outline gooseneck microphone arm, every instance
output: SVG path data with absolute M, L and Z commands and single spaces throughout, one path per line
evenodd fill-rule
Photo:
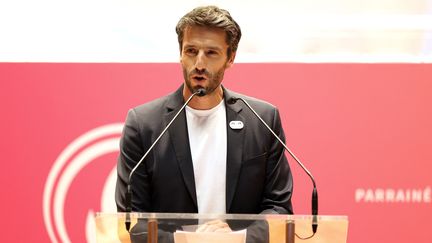
M 128 180 L 127 189 L 125 197 L 126 207 L 126 213 L 125 226 L 127 231 L 129 231 L 131 223 L 130 214 L 128 213 L 132 212 L 132 192 L 131 187 L 132 181 L 132 177 L 137 168 L 138 168 L 160 139 L 166 132 L 171 125 L 177 118 L 179 115 L 185 108 L 195 95 L 197 95 L 201 97 L 205 95 L 206 95 L 206 90 L 202 88 L 200 88 L 190 96 L 184 104 L 175 115 L 164 129 L 152 144 L 146 152 L 137 163 L 131 171 L 129 175 Z
M 307 238 L 310 238 L 316 233 L 318 225 L 317 219 L 318 211 L 318 195 L 315 180 L 311 173 L 286 145 L 279 137 L 268 125 L 258 114 L 249 104 L 247 101 L 242 98 L 234 97 L 232 97 L 228 102 L 229 104 L 233 104 L 237 102 L 237 100 L 241 100 L 254 114 L 261 122 L 271 133 L 280 143 L 291 156 L 306 173 L 310 178 L 313 184 L 312 201 L 312 214 L 313 218 L 312 223 L 312 227 L 313 235 Z

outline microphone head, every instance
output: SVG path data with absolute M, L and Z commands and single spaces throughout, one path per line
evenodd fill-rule
M 204 88 L 199 88 L 196 92 L 196 94 L 200 97 L 205 96 L 207 92 L 206 91 Z
M 235 104 L 237 102 L 238 98 L 234 97 L 232 97 L 228 100 L 228 104 Z

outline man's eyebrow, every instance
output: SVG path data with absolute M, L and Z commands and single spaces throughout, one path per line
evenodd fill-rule
M 196 46 L 191 44 L 187 44 L 183 47 L 185 48 L 196 47 Z
M 224 49 L 218 46 L 205 46 L 205 49 L 207 49 L 221 51 Z M 195 48 L 198 46 L 191 44 L 185 44 L 184 48 Z
M 217 46 L 210 46 L 206 48 L 208 49 L 220 51 L 224 49 Z

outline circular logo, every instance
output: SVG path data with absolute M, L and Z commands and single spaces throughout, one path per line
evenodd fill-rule
M 75 222 L 69 224 L 65 218 L 65 207 L 67 199 L 71 197 L 71 186 L 84 171 L 89 168 L 91 163 L 100 160 L 110 154 L 118 154 L 119 146 L 119 142 L 123 126 L 123 122 L 101 126 L 89 131 L 75 139 L 63 150 L 55 161 L 49 173 L 45 184 L 43 198 L 43 216 L 46 229 L 52 242 L 72 242 L 70 235 L 67 231 L 76 224 L 85 225 L 85 232 L 75 229 L 76 232 L 82 232 L 87 242 L 95 242 L 94 214 L 95 210 L 91 207 L 80 209 L 87 211 L 83 217 L 77 217 L 79 221 L 83 218 L 82 222 Z M 104 167 L 109 166 L 109 172 L 101 175 L 93 168 L 92 172 L 85 175 L 86 180 L 77 184 L 74 195 L 75 199 L 70 204 L 69 210 L 74 214 L 74 210 L 78 211 L 78 208 L 87 206 L 86 202 L 91 200 L 84 194 L 79 196 L 79 190 L 90 187 L 94 190 L 90 194 L 98 200 L 100 204 L 100 211 L 105 212 L 115 212 L 116 208 L 114 200 L 114 195 L 116 175 L 115 161 L 104 162 Z M 100 178 L 104 181 L 102 187 L 92 187 L 96 178 Z

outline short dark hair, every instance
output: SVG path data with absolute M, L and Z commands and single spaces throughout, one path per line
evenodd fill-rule
M 241 36 L 241 31 L 240 26 L 236 23 L 227 10 L 221 9 L 215 6 L 204 6 L 195 8 L 180 19 L 176 27 L 176 32 L 178 36 L 178 40 L 180 47 L 180 51 L 182 51 L 182 46 L 184 35 L 184 31 L 187 27 L 192 26 L 201 26 L 208 27 L 219 28 L 225 31 L 226 35 L 226 41 L 229 47 L 227 51 L 228 59 L 232 53 L 237 51 L 238 46 Z

